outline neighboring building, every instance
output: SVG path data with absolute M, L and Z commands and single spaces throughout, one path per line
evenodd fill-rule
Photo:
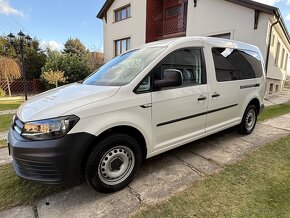
M 231 39 L 253 44 L 260 48 L 266 63 L 268 83 L 267 86 L 267 93 L 273 93 L 282 89 L 286 80 L 287 72 L 287 67 L 290 50 L 290 37 L 280 12 L 278 8 L 248 0 L 165 0 L 161 1 L 151 0 L 107 0 L 96 17 L 103 19 L 104 29 L 104 48 L 105 62 L 122 53 L 131 48 L 136 47 L 149 42 L 167 38 L 187 36 L 210 36 Z

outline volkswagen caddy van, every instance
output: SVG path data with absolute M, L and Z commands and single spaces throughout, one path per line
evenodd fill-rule
M 8 136 L 9 149 L 13 157 L 13 163 L 16 174 L 22 178 L 47 184 L 63 184 L 78 183 L 83 179 L 94 189 L 101 192 L 112 192 L 126 187 L 136 174 L 143 160 L 231 127 L 237 126 L 241 134 L 249 134 L 254 130 L 258 115 L 263 109 L 263 102 L 265 91 L 265 76 L 263 59 L 260 50 L 255 46 L 239 42 L 221 39 L 197 37 L 183 37 L 150 43 L 127 52 L 113 59 L 83 81 L 63 86 L 40 94 L 21 105 L 14 117 Z

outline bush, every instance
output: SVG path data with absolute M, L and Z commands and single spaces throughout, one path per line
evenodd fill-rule
M 4 90 L 0 88 L 0 97 L 5 97 L 6 95 L 5 91 Z

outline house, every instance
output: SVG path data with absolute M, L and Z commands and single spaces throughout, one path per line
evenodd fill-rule
M 103 20 L 104 38 L 104 55 L 105 62 L 119 55 L 127 50 L 149 42 L 173 37 L 192 36 L 206 36 L 217 37 L 236 40 L 256 45 L 262 52 L 267 72 L 267 93 L 269 94 L 280 91 L 284 86 L 286 80 L 290 47 L 290 37 L 288 31 L 278 8 L 259 3 L 249 0 L 165 0 L 161 1 L 151 0 L 107 0 L 97 15 L 98 18 Z

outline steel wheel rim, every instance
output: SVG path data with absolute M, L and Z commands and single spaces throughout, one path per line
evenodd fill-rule
M 105 153 L 102 157 L 98 167 L 98 173 L 100 180 L 104 183 L 108 185 L 115 185 L 120 183 L 127 179 L 131 173 L 134 167 L 135 163 L 135 158 L 134 154 L 131 149 L 125 146 L 116 146 L 111 149 Z
M 255 112 L 255 111 L 251 109 L 251 111 L 250 109 L 246 117 L 246 126 L 247 130 L 252 130 L 253 126 L 254 127 L 256 119 Z

